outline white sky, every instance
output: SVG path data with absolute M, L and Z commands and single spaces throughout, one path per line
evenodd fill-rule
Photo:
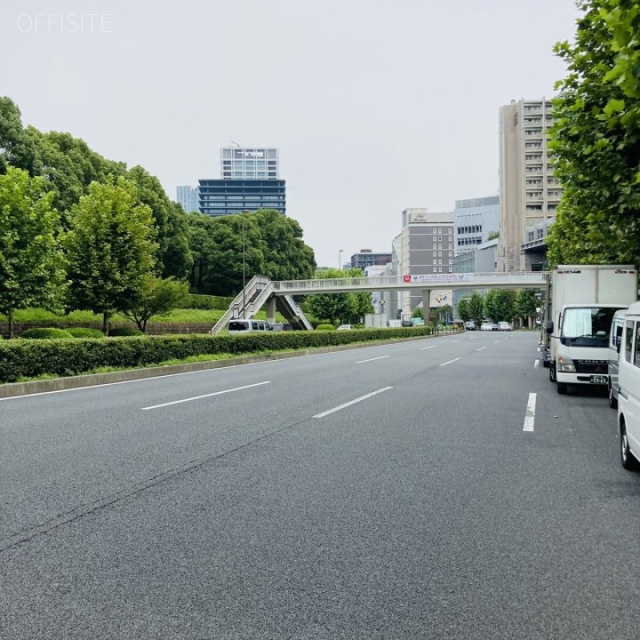
M 423 206 L 432 212 L 453 210 L 456 200 L 494 195 L 498 189 L 498 110 L 513 99 L 551 97 L 555 82 L 565 76 L 564 63 L 552 54 L 553 43 L 574 38 L 578 13 L 573 0 L 191 0 L 2 0 L 0 7 L 0 95 L 10 96 L 21 109 L 24 124 L 43 130 L 67 131 L 107 158 L 140 165 L 159 178 L 170 198 L 176 199 L 176 185 L 196 185 L 199 178 L 220 178 L 219 149 L 234 141 L 243 146 L 272 146 L 280 149 L 280 177 L 287 181 L 287 214 L 299 222 L 320 266 L 337 266 L 340 248 L 343 264 L 361 248 L 390 253 L 392 240 L 400 231 L 402 209 Z

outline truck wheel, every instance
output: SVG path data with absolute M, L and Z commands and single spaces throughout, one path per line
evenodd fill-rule
M 557 386 L 557 390 L 558 394 L 567 394 L 567 390 L 568 388 L 567 383 L 559 383 L 558 381 Z
M 550 362 L 549 365 L 549 378 L 550 382 L 555 383 L 556 381 L 556 374 L 555 363 Z
M 609 381 L 608 388 L 608 399 L 609 407 L 613 409 L 616 409 L 618 404 L 617 400 L 614 395 L 612 386 L 611 381 Z
M 620 428 L 621 464 L 626 470 L 633 471 L 638 471 L 639 467 L 638 461 L 633 456 L 629 449 L 625 425 L 623 423 Z

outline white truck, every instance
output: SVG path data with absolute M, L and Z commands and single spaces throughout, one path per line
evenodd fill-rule
M 611 321 L 616 310 L 625 308 L 638 299 L 638 273 L 633 265 L 560 265 L 552 271 L 548 289 L 546 293 L 544 331 L 541 348 L 545 366 L 549 367 L 550 381 L 557 384 L 557 391 L 561 394 L 567 393 L 568 385 L 588 384 L 593 385 L 608 385 L 608 346 Z

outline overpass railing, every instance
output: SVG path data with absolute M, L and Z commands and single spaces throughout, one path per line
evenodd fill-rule
M 284 281 L 273 281 L 273 291 L 276 295 L 293 294 L 311 294 L 317 292 L 373 291 L 407 289 L 494 288 L 537 288 L 545 285 L 548 278 L 548 272 L 528 272 L 500 273 L 490 272 L 488 273 L 467 273 L 433 274 L 406 276 L 386 276 Z

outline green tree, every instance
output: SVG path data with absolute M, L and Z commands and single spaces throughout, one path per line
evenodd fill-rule
M 524 290 L 518 290 L 516 297 L 514 308 L 516 317 L 517 316 L 524 319 L 535 318 L 537 313 L 536 309 L 540 306 L 540 302 L 536 296 L 537 292 L 534 290 L 526 289 Z
M 36 158 L 34 164 L 34 173 L 45 177 L 55 192 L 54 205 L 61 214 L 63 225 L 66 225 L 67 214 L 83 195 L 88 193 L 89 185 L 94 182 L 104 182 L 113 176 L 124 176 L 127 170 L 123 163 L 107 160 L 95 152 L 82 140 L 74 137 L 68 133 L 54 132 L 42 133 L 33 127 L 27 127 L 26 132 L 33 142 L 36 152 Z
M 154 270 L 157 247 L 151 210 L 148 206 L 140 204 L 135 184 L 120 176 L 105 183 L 91 183 L 89 191 L 72 210 L 69 220 L 69 230 L 63 237 L 69 265 L 70 292 L 68 304 L 70 308 L 90 310 L 103 316 L 103 331 L 108 334 L 108 320 L 113 313 L 127 308 L 131 300 L 135 300 L 140 294 L 144 277 Z
M 9 97 L 0 97 L 0 174 L 6 174 L 8 166 L 24 169 L 33 175 L 34 165 L 36 157 L 36 149 L 33 141 L 25 131 L 22 123 L 20 109 Z
M 141 281 L 141 285 L 136 297 L 131 299 L 126 306 L 120 310 L 124 316 L 134 321 L 142 333 L 146 333 L 147 321 L 154 316 L 167 313 L 185 303 L 189 292 L 188 285 L 184 282 L 171 278 L 165 279 L 159 278 L 149 273 L 144 275 Z
M 158 244 L 158 248 L 156 257 L 162 277 L 174 276 L 179 279 L 186 278 L 192 263 L 192 259 L 188 245 L 188 233 L 185 219 L 180 217 L 181 208 L 170 201 L 158 179 L 150 174 L 142 166 L 135 166 L 129 172 L 129 177 L 136 185 L 140 203 L 146 205 L 151 209 L 157 232 L 156 240 Z
M 333 324 L 342 323 L 353 323 L 360 322 L 363 316 L 374 311 L 370 293 L 362 292 L 358 293 L 324 294 L 316 294 L 308 296 L 305 301 L 304 308 L 314 315 L 318 320 L 327 320 Z M 323 279 L 339 279 L 360 277 L 364 275 L 360 269 L 321 269 L 316 272 L 316 278 Z
M 189 245 L 189 235 L 188 216 L 191 215 L 184 212 L 181 206 L 177 203 L 171 201 L 171 205 L 167 222 L 167 234 L 170 238 L 167 243 L 164 252 L 160 255 L 162 266 L 162 276 L 165 278 L 174 277 L 178 279 L 184 279 L 189 277 L 193 259 Z
M 640 83 L 640 56 L 637 35 L 640 31 L 640 11 L 636 0 L 579 0 L 577 4 L 583 14 L 579 21 L 574 43 L 563 42 L 556 45 L 554 52 L 567 63 L 568 75 L 557 84 L 560 92 L 554 102 L 554 120 L 551 132 L 550 149 L 555 159 L 555 172 L 563 187 L 563 193 L 555 221 L 548 236 L 548 260 L 551 265 L 562 263 L 632 263 L 639 267 L 640 257 Z
M 485 317 L 483 297 L 479 293 L 475 292 L 471 296 L 469 300 L 469 307 L 470 317 L 476 324 L 479 327 Z
M 218 295 L 234 295 L 242 289 L 243 275 L 243 252 L 244 256 L 244 279 L 248 282 L 255 274 L 264 275 L 274 280 L 307 279 L 312 277 L 315 267 L 314 251 L 303 242 L 301 228 L 295 220 L 288 218 L 273 210 L 259 210 L 226 216 L 212 217 L 197 213 L 187 214 L 187 222 L 189 229 L 189 244 L 193 259 L 189 277 L 192 289 L 197 292 Z
M 277 210 L 261 209 L 248 216 L 254 218 L 260 232 L 262 243 L 263 262 L 260 273 L 274 280 L 312 279 L 316 268 L 316 264 L 313 249 L 304 243 L 302 228 L 296 220 L 282 215 Z
M 470 300 L 467 298 L 462 298 L 457 304 L 457 316 L 465 322 L 472 320 L 472 316 L 470 306 Z
M 484 304 L 485 316 L 491 318 L 494 322 L 503 321 L 511 322 L 515 314 L 515 300 L 517 295 L 515 290 L 501 289 L 495 289 L 488 292 L 484 299 Z
M 9 336 L 13 337 L 13 311 L 31 306 L 40 306 L 51 309 L 59 303 L 64 290 L 65 275 L 62 254 L 58 245 L 59 217 L 51 205 L 53 194 L 47 190 L 44 180 L 39 177 L 31 178 L 26 171 L 7 165 L 7 172 L 0 176 L 0 311 L 8 317 Z

